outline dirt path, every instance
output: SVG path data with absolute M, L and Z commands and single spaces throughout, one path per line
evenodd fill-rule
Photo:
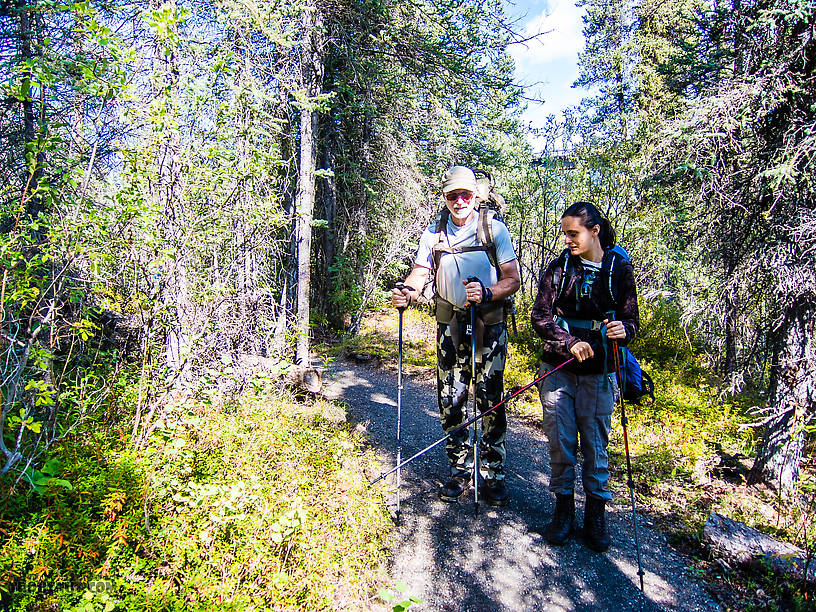
M 440 445 L 402 470 L 402 513 L 393 533 L 391 577 L 406 583 L 409 594 L 418 596 L 424 603 L 412 605 L 411 610 L 473 612 L 560 610 L 711 610 L 719 607 L 686 570 L 686 562 L 669 547 L 665 535 L 641 522 L 640 535 L 645 573 L 645 595 L 639 591 L 634 539 L 628 498 L 618 497 L 609 509 L 609 526 L 614 545 L 605 555 L 592 552 L 577 537 L 561 549 L 548 545 L 541 534 L 553 511 L 554 501 L 545 489 L 549 476 L 547 444 L 541 430 L 511 416 L 507 438 L 507 481 L 512 500 L 508 507 L 496 509 L 483 505 L 475 516 L 471 491 L 465 503 L 449 504 L 438 500 L 437 491 L 446 475 L 444 450 Z M 365 429 L 372 445 L 381 453 L 384 467 L 394 466 L 396 427 L 396 375 L 393 371 L 349 361 L 339 361 L 327 377 L 327 395 L 346 402 L 349 418 Z M 403 395 L 402 456 L 407 457 L 443 436 L 437 416 L 435 382 L 407 378 Z M 576 525 L 583 524 L 583 496 L 578 478 Z M 395 498 L 389 500 L 392 512 Z

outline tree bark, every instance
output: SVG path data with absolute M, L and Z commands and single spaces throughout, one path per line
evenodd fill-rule
M 361 189 L 358 214 L 358 239 L 362 245 L 367 239 L 369 195 L 368 184 L 371 158 L 370 158 L 372 130 L 370 112 L 366 110 L 363 117 L 360 168 Z M 363 294 L 361 302 L 352 318 L 350 326 L 347 332 L 347 337 L 354 337 L 359 333 L 369 297 L 367 284 L 371 280 L 366 278 L 366 265 L 365 258 L 359 257 L 358 276 L 361 280 Z M 366 99 L 370 95 L 367 90 Z
M 298 265 L 297 284 L 296 363 L 305 366 L 309 365 L 310 304 L 312 227 L 315 196 L 316 141 L 319 113 L 312 106 L 313 98 L 319 94 L 322 86 L 323 68 L 323 46 L 320 42 L 320 30 L 322 25 L 319 13 L 314 6 L 307 3 L 302 12 L 303 42 L 301 67 L 302 90 L 307 97 L 300 112 L 300 160 L 295 208 Z
M 774 362 L 771 367 L 770 389 L 768 402 L 769 416 L 757 456 L 748 480 L 749 484 L 763 481 L 775 487 L 784 495 L 790 495 L 795 491 L 806 438 L 806 427 L 816 412 L 816 346 L 815 333 L 816 309 L 803 298 L 787 309 L 777 337 Z
M 337 185 L 336 176 L 326 178 L 322 186 L 323 218 L 328 222 L 323 234 L 322 248 L 323 254 L 323 267 L 322 271 L 323 283 L 322 297 L 323 301 L 323 310 L 331 326 L 336 329 L 341 329 L 343 325 L 343 313 L 337 308 L 331 308 L 328 302 L 328 298 L 332 291 L 331 267 L 335 262 L 335 256 L 337 249 Z M 323 164 L 324 169 L 331 170 L 335 169 L 334 146 L 336 136 L 333 125 L 334 117 L 328 115 L 323 134 L 324 139 Z

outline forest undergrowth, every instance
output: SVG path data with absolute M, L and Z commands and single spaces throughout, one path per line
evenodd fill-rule
M 0 558 L 0 603 L 3 610 L 72 610 L 305 610 L 366 609 L 380 583 L 388 516 L 377 494 L 366 488 L 362 472 L 374 459 L 347 426 L 325 419 L 325 401 L 300 399 L 258 382 L 236 400 L 224 402 L 219 396 L 173 397 L 163 407 L 145 444 L 134 449 L 125 422 L 111 416 L 107 423 L 90 423 L 55 449 L 42 471 L 51 477 L 37 490 L 3 483 Z
M 649 523 L 667 532 L 673 545 L 689 559 L 690 572 L 702 579 L 727 610 L 810 609 L 812 595 L 804 585 L 787 582 L 770 574 L 749 574 L 711 558 L 702 539 L 704 523 L 713 511 L 738 521 L 809 551 L 815 521 L 809 504 L 816 479 L 813 465 L 806 465 L 802 475 L 802 495 L 796 504 L 783 499 L 768 485 L 745 485 L 760 432 L 746 425 L 756 420 L 752 409 L 763 400 L 751 391 L 731 397 L 720 393 L 719 380 L 680 323 L 679 314 L 671 304 L 641 304 L 641 334 L 631 348 L 655 382 L 655 402 L 647 399 L 640 405 L 627 404 L 628 432 L 638 507 Z M 410 375 L 435 380 L 435 324 L 428 308 L 412 308 L 404 314 L 404 367 Z M 333 352 L 364 353 L 376 359 L 383 367 L 396 368 L 397 316 L 395 310 L 386 307 L 371 312 L 359 336 L 333 348 Z M 516 315 L 516 332 L 510 334 L 504 389 L 525 385 L 535 378 L 539 362 L 536 337 L 529 325 L 529 306 L 520 303 Z M 624 444 L 619 407 L 615 408 L 609 451 L 613 474 L 612 485 L 619 503 L 624 504 L 627 499 Z M 541 426 L 541 406 L 534 388 L 517 397 L 507 408 L 511 418 L 522 418 Z

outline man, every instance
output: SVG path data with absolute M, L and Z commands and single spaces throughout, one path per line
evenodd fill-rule
M 483 412 L 502 400 L 503 376 L 507 348 L 506 300 L 520 288 L 520 280 L 515 252 L 506 226 L 484 209 L 481 213 L 478 205 L 476 177 L 470 168 L 454 165 L 443 175 L 442 188 L 446 206 L 439 219 L 424 231 L 411 273 L 405 280 L 405 288 L 392 290 L 393 307 L 405 307 L 418 298 L 432 269 L 434 274 L 437 327 L 438 401 L 442 426 L 446 434 L 465 421 L 471 372 L 471 350 L 469 305 L 477 304 L 476 345 L 476 401 L 479 411 Z M 490 505 L 505 505 L 509 498 L 504 480 L 506 414 L 503 406 L 484 417 L 479 474 L 483 481 L 481 495 Z M 450 464 L 450 477 L 440 491 L 440 499 L 456 502 L 472 483 L 473 455 L 468 429 L 463 429 L 448 440 L 446 450 Z

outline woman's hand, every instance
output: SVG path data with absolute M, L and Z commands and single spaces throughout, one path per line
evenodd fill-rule
M 590 344 L 586 342 L 580 341 L 574 345 L 570 348 L 570 352 L 577 358 L 579 362 L 583 362 L 585 360 L 593 357 L 594 353 Z
M 626 334 L 624 326 L 622 322 L 614 320 L 610 322 L 608 319 L 603 321 L 606 324 L 607 336 L 609 339 L 616 340 L 621 340 L 626 338 Z

